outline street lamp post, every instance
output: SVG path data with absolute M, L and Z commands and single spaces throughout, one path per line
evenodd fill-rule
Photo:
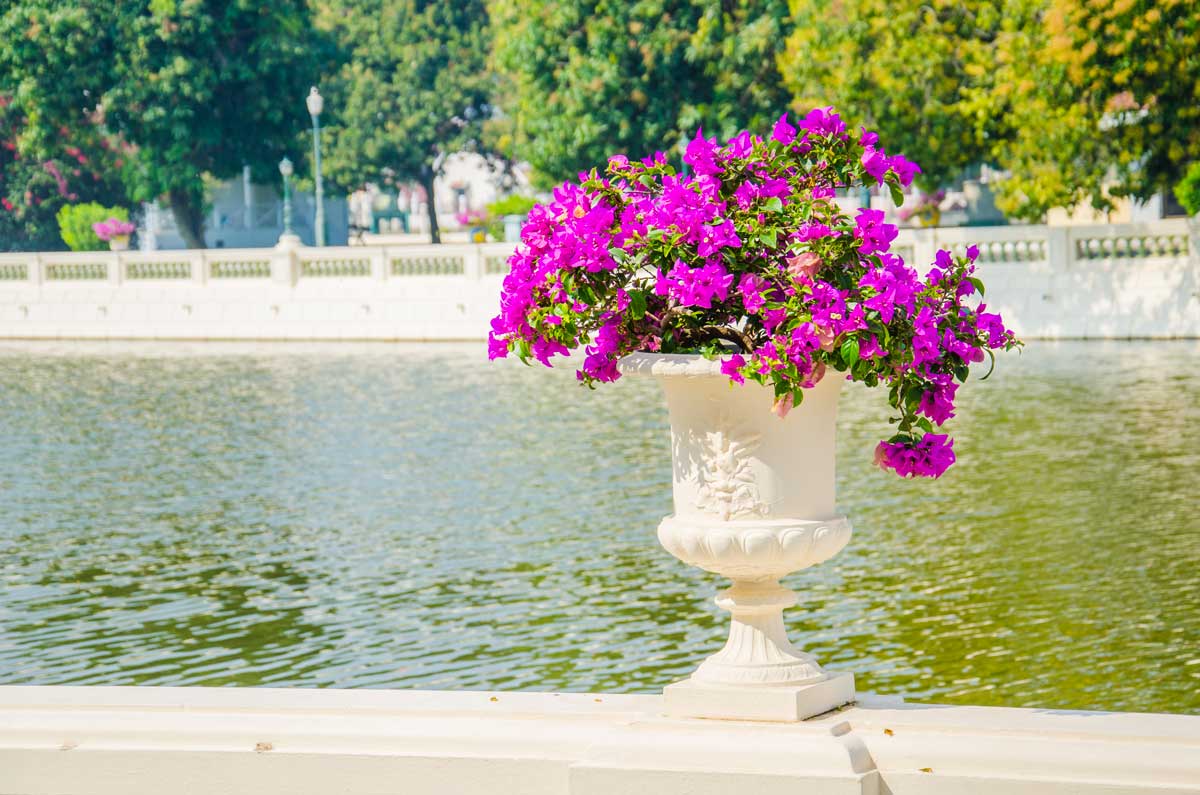
M 290 180 L 294 172 L 293 162 L 285 156 L 279 163 L 279 170 L 283 180 L 283 232 L 278 242 L 279 248 L 293 248 L 302 244 L 292 228 L 292 206 Z
M 319 93 L 317 87 L 313 86 L 306 100 L 306 105 L 312 120 L 313 131 L 315 189 L 316 210 L 315 215 L 315 241 L 317 246 L 325 246 L 325 219 L 323 197 L 323 186 L 320 149 L 320 132 L 319 117 L 323 109 L 323 98 Z
M 294 171 L 293 164 L 288 157 L 284 157 L 279 164 L 279 170 L 283 179 L 283 216 L 284 234 L 289 235 L 293 234 L 292 223 L 292 207 L 290 185 L 290 179 Z

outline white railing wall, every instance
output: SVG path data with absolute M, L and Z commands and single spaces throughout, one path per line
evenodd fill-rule
M 795 724 L 664 718 L 661 696 L 639 695 L 228 688 L 73 687 L 0 687 L 0 795 L 381 795 L 388 792 L 409 795 L 785 795 L 1068 795 L 1197 795 L 1200 791 L 1200 717 L 927 705 L 863 696 L 857 705 Z
M 500 282 L 512 244 L 470 245 L 240 249 L 128 252 L 0 254 L 0 338 L 361 339 L 484 339 L 497 308 Z M 1017 226 L 902 230 L 893 247 L 918 268 L 927 267 L 940 247 L 962 252 L 971 243 L 980 247 L 979 269 L 989 289 L 985 301 L 1026 338 L 1155 338 L 1200 337 L 1200 260 L 1195 229 L 1183 219 L 1147 223 L 1073 227 Z
M 224 249 L 134 252 L 33 253 L 0 255 L 0 338 L 217 339 L 392 339 L 483 340 L 497 305 L 500 282 L 512 245 L 471 245 L 270 249 Z

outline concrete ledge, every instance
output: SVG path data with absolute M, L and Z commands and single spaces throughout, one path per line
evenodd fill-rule
M 664 718 L 661 697 L 573 694 L 169 688 L 0 687 L 0 795 L 155 795 L 174 793 L 235 795 L 430 794 L 613 795 L 638 793 L 706 795 L 750 788 L 757 795 L 780 793 L 970 793 L 974 795 L 997 793 L 1200 793 L 1200 717 L 915 705 L 875 699 L 795 725 Z

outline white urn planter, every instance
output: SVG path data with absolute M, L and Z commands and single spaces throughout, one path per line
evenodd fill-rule
M 666 711 L 672 716 L 797 722 L 854 701 L 853 674 L 824 671 L 812 655 L 793 646 L 787 637 L 781 611 L 797 602 L 796 594 L 779 583 L 781 577 L 828 560 L 848 543 L 852 527 L 835 509 L 835 420 L 842 378 L 834 371 L 806 393 L 803 403 L 781 419 L 772 412 L 773 390 L 757 384 L 732 385 L 716 363 L 695 355 L 638 354 L 620 360 L 622 374 L 655 376 L 662 384 L 668 405 L 672 439 L 674 513 L 661 521 L 657 536 L 666 550 L 685 563 L 730 578 L 732 586 L 719 592 L 715 603 L 731 613 L 730 635 L 724 648 L 704 661 L 690 678 L 664 688 Z
M 108 242 L 111 251 L 119 252 L 128 250 L 130 241 L 130 235 L 117 235 L 110 238 Z

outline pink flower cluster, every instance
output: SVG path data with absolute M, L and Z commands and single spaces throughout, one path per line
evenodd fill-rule
M 118 237 L 130 236 L 137 229 L 133 223 L 115 218 L 110 218 L 105 221 L 94 223 L 92 229 L 99 239 L 106 242 Z
M 636 162 L 620 154 L 609 159 L 604 173 L 594 170 L 556 189 L 550 202 L 532 211 L 503 283 L 500 313 L 492 322 L 488 356 L 498 358 L 512 354 L 550 366 L 554 358 L 582 348 L 578 379 L 588 384 L 618 379 L 618 358 L 634 351 L 690 352 L 721 359 L 721 371 L 737 384 L 751 380 L 775 389 L 775 413 L 784 416 L 804 399 L 804 392 L 834 371 L 873 387 L 886 387 L 900 427 L 875 451 L 877 464 L 902 476 L 940 476 L 954 461 L 951 439 L 936 428 L 954 416 L 956 392 L 974 364 L 1020 344 L 998 316 L 976 301 L 984 287 L 975 274 L 976 249 L 940 252 L 923 277 L 890 248 L 898 233 L 883 211 L 863 208 L 849 218 L 834 200 L 838 191 L 861 185 L 884 187 L 899 198 L 920 171 L 910 160 L 886 153 L 872 131 L 853 136 L 832 108 L 818 108 L 794 122 L 783 115 L 767 139 L 742 132 L 722 144 L 697 132 L 683 155 L 691 174 L 679 175 L 661 152 Z

